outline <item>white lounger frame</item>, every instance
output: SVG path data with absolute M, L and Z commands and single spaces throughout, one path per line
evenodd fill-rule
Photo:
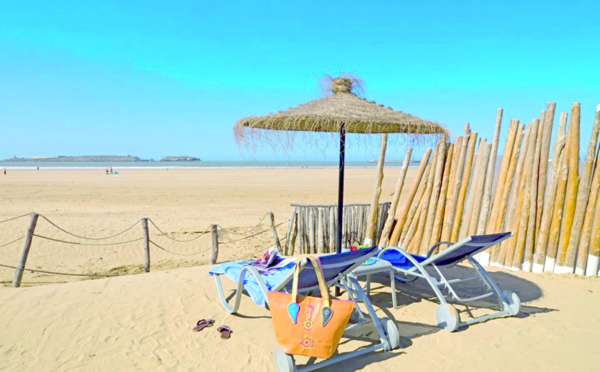
M 392 250 L 398 251 L 414 265 L 408 270 L 402 268 L 394 267 L 395 272 L 413 280 L 421 278 L 426 280 L 434 292 L 440 303 L 436 313 L 436 320 L 439 326 L 449 331 L 454 331 L 460 327 L 507 315 L 513 316 L 519 313 L 520 305 L 520 300 L 514 292 L 506 290 L 502 291 L 490 275 L 477 261 L 473 256 L 490 247 L 497 244 L 506 239 L 510 238 L 512 233 L 500 240 L 489 243 L 479 243 L 483 247 L 464 257 L 475 270 L 475 274 L 469 276 L 448 280 L 439 268 L 450 268 L 465 260 L 460 260 L 448 265 L 439 266 L 435 263 L 457 249 L 471 242 L 471 237 L 466 238 L 454 244 L 450 242 L 439 242 L 431 248 L 430 252 L 441 244 L 450 244 L 450 247 L 432 256 L 421 262 L 417 261 L 411 254 L 400 248 L 392 247 L 380 250 L 377 256 L 379 258 L 384 252 Z M 465 304 L 495 295 L 501 310 L 494 313 L 474 318 L 461 322 L 458 312 L 448 302 L 441 289 L 444 289 L 453 302 Z M 480 280 L 487 292 L 477 296 L 466 298 L 460 297 L 452 286 L 472 280 Z M 437 278 L 427 271 L 428 266 L 437 274 Z M 402 282 L 408 281 L 397 278 Z
M 399 334 L 395 323 L 387 318 L 379 319 L 369 299 L 356 279 L 347 277 L 347 274 L 362 264 L 365 260 L 377 253 L 376 249 L 370 254 L 363 256 L 354 264 L 336 277 L 327 282 L 328 287 L 337 286 L 347 291 L 351 300 L 355 302 L 354 314 L 358 315 L 358 322 L 349 324 L 346 328 L 346 332 L 368 321 L 358 306 L 359 302 L 363 302 L 367 310 L 367 314 L 374 324 L 379 337 L 379 343 L 370 346 L 353 352 L 338 355 L 320 362 L 297 367 L 292 356 L 284 353 L 278 347 L 275 352 L 275 362 L 278 371 L 311 371 L 321 368 L 381 349 L 389 351 L 399 346 Z M 213 274 L 216 284 L 219 297 L 224 308 L 230 313 L 237 313 L 242 295 L 245 275 L 251 275 L 255 277 L 266 300 L 268 290 L 259 272 L 251 265 L 246 265 L 241 269 L 234 300 L 234 305 L 230 306 L 225 296 L 220 279 L 221 274 Z M 285 287 L 293 280 L 294 270 L 290 270 L 289 274 L 282 278 L 280 282 L 270 290 L 274 291 L 285 291 Z M 347 261 L 334 264 L 323 265 L 324 270 L 348 265 Z M 311 287 L 299 288 L 299 293 L 306 293 L 319 289 L 318 284 Z M 308 260 L 304 259 L 300 260 L 301 270 L 306 267 Z

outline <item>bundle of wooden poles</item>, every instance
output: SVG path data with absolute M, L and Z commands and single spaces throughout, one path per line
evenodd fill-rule
M 600 128 L 600 104 L 597 108 L 584 162 L 580 165 L 580 105 L 574 102 L 569 121 L 567 113 L 561 113 L 552 151 L 550 147 L 555 115 L 555 103 L 548 103 L 540 117 L 525 125 L 514 119 L 510 123 L 498 170 L 496 165 L 503 110 L 498 109 L 493 140 L 489 143 L 465 124 L 464 135 L 455 137 L 454 144 L 443 136 L 434 148 L 426 150 L 410 186 L 403 192 L 405 179 L 413 149 L 408 149 L 401 169 L 385 224 L 378 243 L 381 246 L 399 246 L 412 253 L 425 254 L 431 246 L 440 241 L 455 242 L 471 235 L 509 231 L 515 235 L 499 246 L 478 256 L 480 263 L 527 271 L 598 275 L 600 250 L 600 159 L 598 153 L 598 136 Z M 375 216 L 380 194 L 387 137 L 384 135 L 371 211 Z M 367 223 L 366 243 L 372 243 L 374 237 L 370 219 Z

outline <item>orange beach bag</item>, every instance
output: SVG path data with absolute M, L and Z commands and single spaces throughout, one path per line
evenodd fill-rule
M 318 257 L 307 257 L 313 264 L 318 281 L 322 297 L 297 296 L 298 283 L 301 266 L 298 262 L 295 268 L 291 294 L 279 292 L 268 291 L 268 300 L 277 342 L 282 350 L 288 354 L 309 356 L 319 358 L 328 358 L 333 355 L 353 311 L 354 302 L 345 300 L 331 300 L 325 280 L 320 261 Z

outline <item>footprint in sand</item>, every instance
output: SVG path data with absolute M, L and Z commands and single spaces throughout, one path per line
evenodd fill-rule
M 114 336 L 110 335 L 106 337 L 105 337 L 103 341 L 105 343 L 110 345 L 114 344 L 117 340 Z
M 36 355 L 29 351 L 25 351 L 20 354 L 23 358 L 23 365 L 26 367 L 31 367 L 36 364 L 39 360 L 39 359 Z

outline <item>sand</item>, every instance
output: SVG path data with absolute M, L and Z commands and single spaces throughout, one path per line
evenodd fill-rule
M 78 235 L 97 237 L 111 236 L 130 227 L 142 217 L 150 218 L 163 231 L 180 240 L 188 240 L 198 236 L 192 232 L 205 231 L 212 223 L 221 226 L 219 238 L 222 242 L 240 239 L 239 235 L 224 230 L 245 231 L 256 226 L 268 210 L 274 211 L 276 224 L 289 220 L 291 212 L 290 203 L 337 203 L 337 169 L 324 169 L 225 169 L 201 170 L 121 170 L 119 175 L 105 175 L 103 170 L 51 170 L 9 171 L 7 176 L 0 177 L 0 220 L 35 212 L 40 213 L 61 227 Z M 49 271 L 72 273 L 112 273 L 141 272 L 144 260 L 141 223 L 119 237 L 103 241 L 88 241 L 71 236 L 56 229 L 45 220 L 40 218 L 35 234 L 69 242 L 107 244 L 138 240 L 128 244 L 101 246 L 81 246 L 34 238 L 27 267 Z M 194 256 L 176 256 L 151 247 L 151 265 L 154 270 L 208 263 L 212 237 L 207 234 L 190 243 L 178 243 L 164 237 L 150 224 L 151 239 L 168 250 L 183 254 L 206 251 Z M 271 232 L 267 232 L 254 238 L 231 244 L 221 244 L 219 252 L 219 260 L 241 259 L 258 255 L 274 242 Z M 375 169 L 348 169 L 346 173 L 346 202 L 369 202 Z M 28 216 L 5 224 L 0 223 L 0 245 L 24 236 L 28 225 Z M 0 264 L 16 266 L 24 242 L 20 241 L 0 249 Z M 25 273 L 23 285 L 32 285 L 39 282 L 57 282 L 79 280 L 73 277 Z M 391 199 L 399 168 L 389 168 L 383 187 L 382 198 Z M 12 281 L 13 271 L 0 267 L 0 279 L 5 285 Z M 270 227 L 264 220 L 252 233 L 264 231 Z M 278 227 L 279 236 L 284 238 L 287 224 Z
M 152 250 L 153 270 L 149 273 L 94 280 L 71 277 L 25 273 L 23 289 L 9 288 L 14 271 L 0 267 L 0 277 L 5 286 L 0 287 L 0 371 L 133 371 L 137 370 L 274 371 L 272 360 L 275 343 L 269 312 L 244 298 L 239 316 L 226 314 L 218 302 L 213 281 L 208 276 L 207 255 L 180 257 Z M 259 170 L 156 170 L 122 171 L 118 176 L 106 176 L 100 171 L 12 171 L 0 180 L 0 220 L 35 211 L 76 234 L 108 236 L 128 227 L 142 217 L 149 217 L 173 237 L 186 240 L 212 223 L 239 230 L 252 228 L 268 209 L 274 211 L 277 223 L 289 219 L 290 203 L 331 203 L 336 200 L 337 172 L 331 169 L 267 169 Z M 450 334 L 433 326 L 436 304 L 426 299 L 432 294 L 422 285 L 400 288 L 399 309 L 391 309 L 390 293 L 383 277 L 375 287 L 372 298 L 380 316 L 392 316 L 397 323 L 402 337 L 401 348 L 391 353 L 379 352 L 335 366 L 338 371 L 456 370 L 471 371 L 539 370 L 548 371 L 598 371 L 597 346 L 600 342 L 600 319 L 595 312 L 600 306 L 600 279 L 570 275 L 534 274 L 490 269 L 501 287 L 516 290 L 524 303 L 519 317 L 494 319 Z M 124 273 L 139 270 L 144 261 L 141 242 L 115 246 L 85 247 L 35 239 L 27 267 L 70 272 Z M 365 202 L 370 196 L 375 169 L 351 169 L 347 171 L 347 202 Z M 269 233 L 250 240 L 223 246 L 219 261 L 259 255 L 273 241 Z M 195 334 L 191 328 L 200 318 L 212 318 L 235 329 L 231 339 L 221 341 L 214 327 Z M 28 222 L 27 217 L 0 225 L 0 245 L 24 234 Z M 154 238 L 177 252 L 193 252 L 211 245 L 204 237 L 192 243 L 174 243 L 154 232 Z M 346 352 L 374 342 L 374 329 L 365 325 L 361 341 L 344 339 L 339 351 Z M 21 241 L 0 249 L 0 264 L 15 265 L 22 246 Z M 387 169 L 382 198 L 389 201 L 398 170 Z M 37 234 L 75 240 L 41 220 Z M 123 235 L 123 240 L 141 237 L 140 225 Z M 490 311 L 486 309 L 475 311 L 476 316 Z M 285 224 L 279 228 L 283 237 Z

